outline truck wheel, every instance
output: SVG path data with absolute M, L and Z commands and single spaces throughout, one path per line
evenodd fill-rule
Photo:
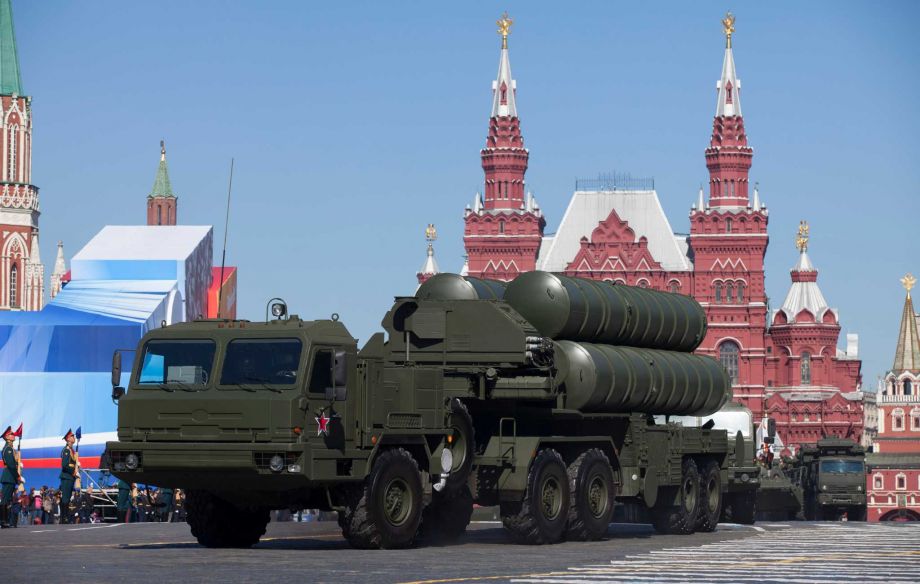
M 755 523 L 756 517 L 756 498 L 753 494 L 743 493 L 733 495 L 730 500 L 726 501 L 726 505 L 725 518 L 726 522 L 750 525 Z
M 424 509 L 420 533 L 422 537 L 431 541 L 439 543 L 449 542 L 457 539 L 464 533 L 470 522 L 473 511 L 473 497 L 468 487 L 464 486 L 455 491 L 434 492 L 432 502 Z
M 714 461 L 710 461 L 702 468 L 700 493 L 701 495 L 699 515 L 696 526 L 696 531 L 711 532 L 716 529 L 722 510 L 722 494 L 721 471 L 719 464 Z
M 390 548 L 388 549 L 411 547 L 419 530 L 422 508 L 422 487 L 419 469 L 416 461 L 407 450 L 400 448 L 383 452 L 376 460 L 364 486 L 346 507 L 343 523 L 343 535 L 352 546 L 361 549 Z
M 600 450 L 595 448 L 582 453 L 568 468 L 568 473 L 571 502 L 569 509 L 565 538 L 576 541 L 589 541 L 598 540 L 606 534 L 615 506 L 616 488 L 612 468 L 606 455 Z
M 656 506 L 652 511 L 652 520 L 653 526 L 658 533 L 677 534 L 691 534 L 695 529 L 699 513 L 700 497 L 700 478 L 698 469 L 694 460 L 690 458 L 685 458 L 682 463 L 681 483 L 679 487 L 679 502 L 677 506 L 669 505 Z
M 527 487 L 522 501 L 518 503 L 503 503 L 501 507 L 502 522 L 515 542 L 534 545 L 554 543 L 561 539 L 566 527 L 570 502 L 569 482 L 564 462 L 560 454 L 552 449 L 544 449 L 539 452 L 531 464 L 527 480 Z
M 447 426 L 451 433 L 451 449 L 453 456 L 453 464 L 447 482 L 447 490 L 457 490 L 467 485 L 472 468 L 475 454 L 475 441 L 474 430 L 471 416 L 465 404 L 458 399 L 454 398 L 450 402 L 448 407 L 450 412 L 448 417 Z
M 186 495 L 187 520 L 193 534 L 201 545 L 212 548 L 247 548 L 257 543 L 264 533 L 269 520 L 269 511 L 265 509 L 242 509 L 206 491 L 189 490 Z

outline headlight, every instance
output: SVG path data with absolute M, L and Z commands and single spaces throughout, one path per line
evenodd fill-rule
M 301 466 L 298 464 L 289 464 L 287 470 L 290 473 L 300 473 L 301 471 Z
M 858 485 L 857 488 L 858 492 L 862 492 L 863 491 L 863 487 L 860 485 Z
M 453 459 L 451 450 L 444 448 L 441 454 L 441 463 L 442 473 L 448 473 L 451 471 L 453 464 Z
M 280 472 L 284 467 L 284 460 L 281 456 L 276 454 L 270 459 L 269 468 L 274 472 Z
M 748 473 L 743 473 L 741 476 L 741 481 L 744 482 L 748 482 L 750 479 L 750 477 Z
M 822 485 L 822 490 L 825 491 L 827 490 L 827 486 L 826 485 Z
M 134 453 L 129 453 L 125 459 L 125 466 L 130 470 L 135 470 L 139 464 L 139 460 L 138 456 Z

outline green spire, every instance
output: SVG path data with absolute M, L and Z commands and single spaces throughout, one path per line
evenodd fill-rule
M 5 95 L 17 94 L 23 95 L 18 56 L 15 37 L 11 0 L 0 0 L 0 94 Z
M 166 158 L 165 142 L 161 140 L 161 156 L 154 184 L 151 193 L 147 196 L 150 198 L 161 197 L 176 198 L 172 189 L 168 173 Z

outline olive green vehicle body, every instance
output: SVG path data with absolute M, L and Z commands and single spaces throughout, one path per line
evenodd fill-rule
M 792 466 L 787 472 L 794 485 L 802 490 L 803 512 L 806 519 L 840 519 L 845 513 L 849 520 L 865 520 L 867 507 L 866 492 L 865 451 L 860 445 L 850 439 L 832 438 L 823 438 L 813 445 L 803 446 L 797 454 Z
M 804 496 L 802 487 L 794 482 L 784 470 L 775 465 L 773 469 L 763 469 L 761 474 L 760 487 L 757 493 L 757 508 L 758 518 L 765 520 L 785 520 L 804 519 L 803 510 Z
M 656 422 L 649 411 L 617 410 L 632 401 L 579 398 L 597 404 L 588 412 L 570 406 L 564 382 L 589 365 L 558 356 L 559 344 L 545 337 L 507 303 L 501 300 L 417 298 L 398 298 L 382 322 L 386 335 L 377 332 L 361 349 L 342 323 L 330 320 L 305 321 L 295 317 L 262 323 L 224 320 L 202 320 L 151 330 L 138 345 L 127 391 L 119 401 L 118 440 L 106 445 L 115 476 L 130 482 L 170 485 L 209 492 L 233 504 L 247 507 L 341 509 L 350 493 L 371 474 L 376 458 L 397 447 L 410 453 L 418 465 L 427 502 L 442 472 L 464 468 L 463 448 L 469 447 L 468 476 L 461 477 L 481 506 L 521 501 L 527 488 L 528 471 L 538 452 L 551 447 L 569 464 L 588 449 L 599 449 L 608 457 L 615 476 L 617 502 L 631 502 L 645 507 L 677 505 L 683 461 L 691 457 L 700 464 L 717 463 L 728 491 L 735 487 L 738 461 L 747 457 L 747 446 L 723 430 Z M 670 357 L 662 374 L 653 353 L 643 353 L 651 373 L 635 376 L 618 361 L 604 361 L 618 376 L 614 383 L 595 367 L 598 391 L 606 395 L 629 385 L 629 391 L 655 393 L 653 402 L 637 396 L 640 403 L 654 403 L 678 413 L 706 413 L 723 405 L 731 395 L 726 378 L 713 378 L 710 359 L 688 354 L 683 360 Z M 218 373 L 234 365 L 228 353 L 231 342 L 243 340 L 295 339 L 303 345 L 294 383 L 222 385 Z M 139 383 L 148 342 L 193 340 L 214 342 L 213 372 L 191 389 L 188 383 Z M 459 400 L 468 411 L 475 431 L 460 444 L 452 443 L 451 404 Z M 330 388 L 314 385 L 320 352 L 335 354 Z M 455 451 L 453 469 L 441 469 L 441 453 L 446 446 Z M 272 470 L 268 462 L 276 455 L 283 457 L 283 468 Z M 131 453 L 139 460 L 133 471 L 124 464 Z M 692 377 L 696 386 L 672 381 Z M 324 433 L 320 420 L 330 419 Z

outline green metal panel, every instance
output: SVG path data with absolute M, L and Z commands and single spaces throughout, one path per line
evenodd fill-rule
M 702 341 L 706 332 L 706 316 L 700 305 L 687 296 L 536 271 L 520 275 L 506 287 L 504 299 L 543 335 L 558 340 L 569 340 L 683 351 L 693 351 Z
M 722 367 L 714 359 L 691 354 L 566 341 L 560 341 L 555 344 L 556 361 L 559 372 L 558 379 L 566 394 L 566 407 L 587 412 L 613 413 L 634 411 L 656 414 L 689 415 L 709 415 L 717 410 L 731 398 L 730 383 Z
M 442 273 L 432 277 L 422 284 L 416 292 L 416 298 L 422 300 L 502 300 L 505 289 L 505 283 L 493 280 L 486 280 L 449 273 Z
M 22 86 L 12 11 L 11 0 L 0 0 L 0 95 L 23 95 Z

